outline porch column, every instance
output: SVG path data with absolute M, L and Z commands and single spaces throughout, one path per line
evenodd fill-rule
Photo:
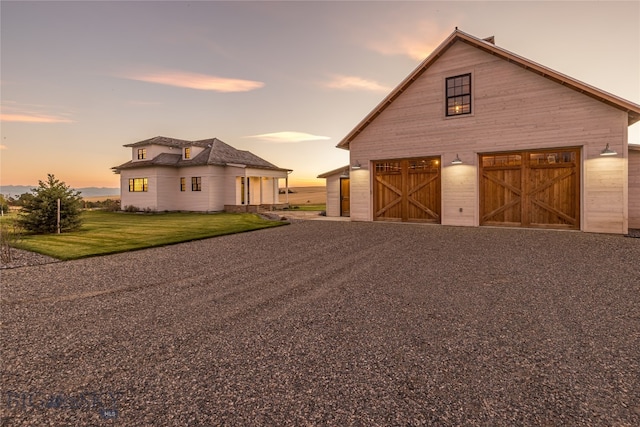
M 264 204 L 263 203 L 263 179 L 262 177 L 258 177 L 260 185 L 259 184 L 260 198 L 260 205 Z
M 244 197 L 245 205 L 248 206 L 249 204 L 249 183 L 247 174 L 245 168 L 244 175 Z
M 286 189 L 286 203 L 288 206 L 289 202 L 289 194 L 288 177 L 288 172 L 287 175 L 285 179 Z
M 279 193 L 278 178 L 272 178 L 272 184 L 273 198 L 274 204 L 279 204 Z

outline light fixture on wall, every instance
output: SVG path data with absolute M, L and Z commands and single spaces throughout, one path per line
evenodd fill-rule
M 351 166 L 352 171 L 353 170 L 357 170 L 362 168 L 361 164 L 357 161 Z
M 605 149 L 601 151 L 600 155 L 603 156 L 610 156 L 617 155 L 617 152 L 611 149 L 610 148 L 609 143 L 607 143 Z
M 462 164 L 463 162 L 459 157 L 457 153 L 456 156 L 454 160 L 453 159 L 451 163 L 454 165 Z

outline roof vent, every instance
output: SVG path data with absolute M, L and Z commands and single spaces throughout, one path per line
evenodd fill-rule
M 483 38 L 483 40 L 495 45 L 495 36 L 490 36 L 486 38 Z

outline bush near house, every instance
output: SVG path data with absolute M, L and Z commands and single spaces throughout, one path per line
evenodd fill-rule
M 8 213 L 9 209 L 9 206 L 8 199 L 4 197 L 6 196 L 0 194 L 0 211 L 1 215 L 4 215 Z
M 13 257 L 12 251 L 13 247 L 17 245 L 21 239 L 22 235 L 22 231 L 15 220 L 15 214 L 5 214 L 0 218 L 0 260 L 4 263 L 8 263 L 12 261 Z
M 18 217 L 17 222 L 25 231 L 39 234 L 54 233 L 58 231 L 58 198 L 60 202 L 60 231 L 70 231 L 78 229 L 81 224 L 81 198 L 79 192 L 72 189 L 63 182 L 55 178 L 54 174 L 48 174 L 47 181 L 39 181 L 39 187 L 33 190 L 33 198 L 26 198 Z

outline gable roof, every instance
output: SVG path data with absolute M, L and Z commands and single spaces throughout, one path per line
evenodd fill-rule
M 570 88 L 627 113 L 629 126 L 640 120 L 640 105 L 636 104 L 541 65 L 497 46 L 493 42 L 493 36 L 486 39 L 480 39 L 457 29 L 457 26 L 453 33 L 445 40 L 407 77 L 386 97 L 346 136 L 338 143 L 337 148 L 349 149 L 350 142 L 360 133 L 383 111 L 397 98 L 441 56 L 455 43 L 459 41 L 470 45 L 544 77 L 562 85 Z
M 188 141 L 160 136 L 125 145 L 123 147 L 140 147 L 152 145 L 158 145 L 180 149 L 193 146 L 205 148 L 191 159 L 182 159 L 182 153 L 161 153 L 152 159 L 139 161 L 129 161 L 121 165 L 112 168 L 117 174 L 118 170 L 156 166 L 164 166 L 177 167 L 207 165 L 230 166 L 287 171 L 292 170 L 280 168 L 248 151 L 238 150 L 216 138 L 194 141 Z

